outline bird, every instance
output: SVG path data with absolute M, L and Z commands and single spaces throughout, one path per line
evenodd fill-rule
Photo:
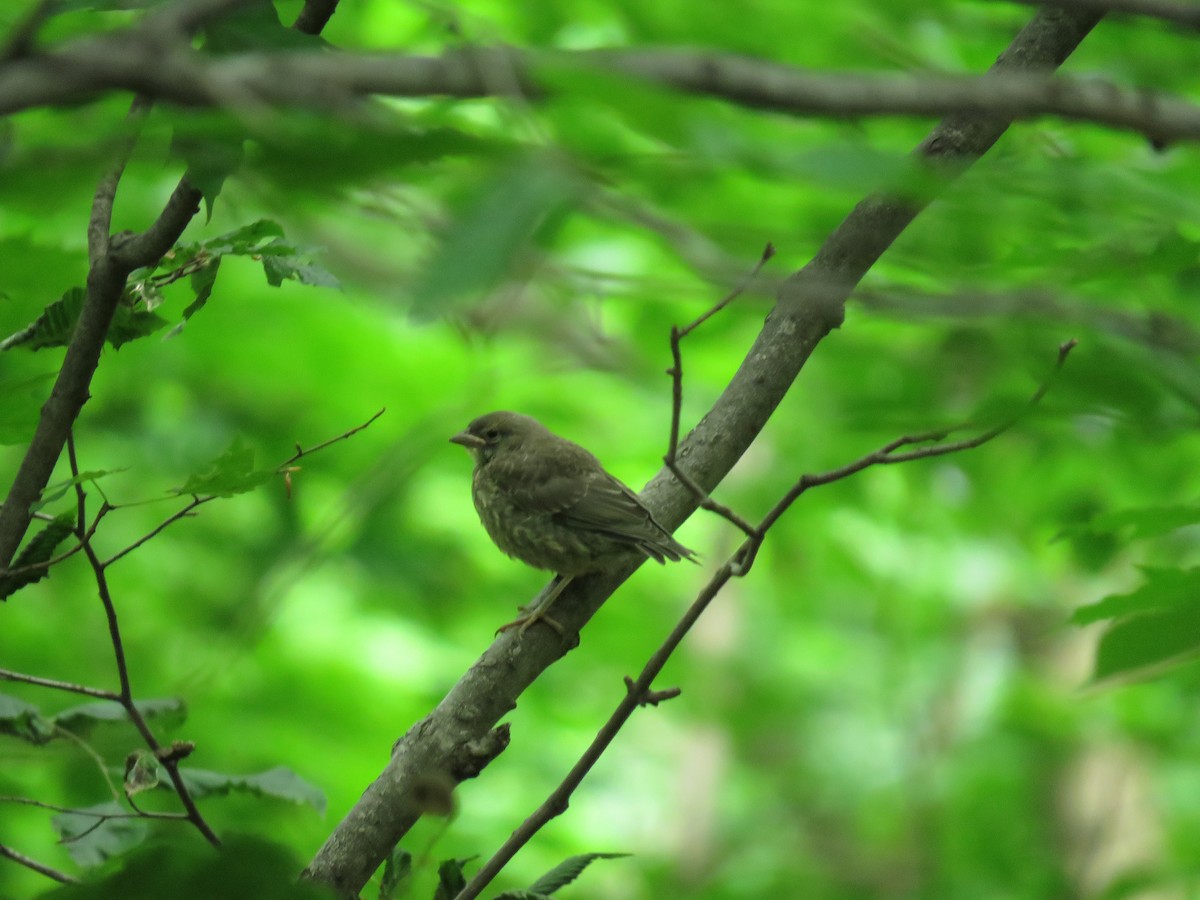
M 531 566 L 557 573 L 557 580 L 546 599 L 533 611 L 521 607 L 522 616 L 502 626 L 496 633 L 517 627 L 521 634 L 540 620 L 561 633 L 561 627 L 545 613 L 574 577 L 604 569 L 616 563 L 642 557 L 664 564 L 669 560 L 698 562 L 696 553 L 675 540 L 628 486 L 606 471 L 600 461 L 587 449 L 550 431 L 533 417 L 510 411 L 494 411 L 478 417 L 449 440 L 466 448 L 474 459 L 472 498 L 481 522 L 494 543 L 502 552 Z

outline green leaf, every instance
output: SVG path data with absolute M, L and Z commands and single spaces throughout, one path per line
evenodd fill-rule
M 1117 622 L 1102 635 L 1097 651 L 1093 679 L 1098 681 L 1119 676 L 1146 677 L 1169 665 L 1179 664 L 1195 657 L 1200 648 L 1200 602 L 1165 612 L 1138 615 Z
M 35 745 L 44 745 L 54 738 L 54 724 L 42 716 L 38 708 L 20 699 L 0 693 L 0 734 L 8 735 Z
M 379 900 L 394 900 L 404 883 L 411 877 L 413 860 L 411 853 L 398 846 L 392 850 L 385 861 L 379 892 Z
M 1086 625 L 1098 621 L 1141 613 L 1165 611 L 1187 605 L 1200 605 L 1200 568 L 1183 570 L 1170 568 L 1141 567 L 1146 580 L 1135 590 L 1126 594 L 1110 595 L 1095 603 L 1081 607 L 1072 614 L 1071 621 L 1079 625 Z
M 51 821 L 60 841 L 77 864 L 88 868 L 97 866 L 112 858 L 122 855 L 142 843 L 149 832 L 149 821 L 136 818 L 103 818 L 104 815 L 125 815 L 129 812 L 117 803 L 111 801 L 83 809 L 79 812 L 64 813 L 54 816 Z
M 198 798 L 215 795 L 225 795 L 235 792 L 279 799 L 310 806 L 323 816 L 326 806 L 326 798 L 321 790 L 286 767 L 278 766 L 256 775 L 233 775 L 192 768 L 180 768 L 180 772 L 193 795 Z
M 471 857 L 446 860 L 438 866 L 438 884 L 434 894 L 434 900 L 452 900 L 466 885 L 466 881 L 463 871 L 466 864 L 477 857 Z
M 211 221 L 213 205 L 228 177 L 240 167 L 245 154 L 245 135 L 240 133 L 224 134 L 217 132 L 207 135 L 195 132 L 187 133 L 177 130 L 173 136 L 170 151 L 171 156 L 183 161 L 187 165 L 186 179 L 203 195 L 206 209 L 206 222 Z
M 93 482 L 104 476 L 118 472 L 127 471 L 123 468 L 114 470 L 90 470 L 79 474 L 79 475 L 47 487 L 38 501 L 31 505 L 31 511 L 37 511 L 62 497 L 77 484 L 81 484 Z
M 590 853 L 570 857 L 545 874 L 529 887 L 529 891 L 535 894 L 549 895 L 553 893 L 576 879 L 589 864 L 598 859 L 614 859 L 627 857 L 631 855 L 626 853 Z
M 211 462 L 204 470 L 189 477 L 183 486 L 174 490 L 177 494 L 186 495 L 230 497 L 256 489 L 275 475 L 274 469 L 256 469 L 254 463 L 254 451 L 239 438 L 220 456 Z
M 50 560 L 61 542 L 71 535 L 75 526 L 75 518 L 72 514 L 64 513 L 56 517 L 31 539 L 18 555 L 10 569 L 17 574 L 7 573 L 0 576 L 0 600 L 6 599 L 24 586 L 35 583 L 49 575 L 49 567 L 39 565 Z M 17 571 L 29 566 L 39 567 L 23 572 Z
M 427 263 L 414 288 L 412 314 L 416 319 L 428 319 L 446 312 L 446 305 L 492 287 L 511 271 L 520 253 L 531 241 L 541 225 L 548 221 L 559 221 L 562 213 L 574 205 L 582 191 L 581 180 L 559 163 L 539 156 L 523 158 L 499 171 L 470 198 Z
M 202 249 L 212 256 L 233 255 L 254 255 L 260 253 L 265 244 L 284 237 L 284 231 L 278 223 L 265 219 L 261 219 L 227 233 L 193 246 Z
M 34 351 L 47 347 L 66 346 L 72 335 L 86 297 L 85 289 L 77 287 L 68 290 L 56 301 L 45 308 L 40 316 L 30 325 L 0 342 L 0 350 L 22 347 Z M 116 309 L 107 337 L 107 342 L 115 348 L 156 331 L 168 324 L 161 316 L 132 302 L 132 295 L 127 294 Z
M 269 284 L 277 287 L 285 280 L 295 280 L 303 284 L 341 289 L 341 285 L 333 274 L 310 261 L 309 257 L 313 251 L 306 251 L 295 247 L 279 238 L 262 248 L 261 253 L 264 270 Z
M 110 701 L 101 700 L 72 707 L 57 714 L 52 720 L 57 726 L 79 737 L 87 737 L 99 726 L 130 722 L 128 714 L 120 704 Z M 163 698 L 135 701 L 135 706 L 144 718 L 155 721 L 162 730 L 171 731 L 181 726 L 186 719 L 187 709 L 183 700 L 178 698 Z
M 76 287 L 67 290 L 60 298 L 44 308 L 41 314 L 34 322 L 0 342 L 0 350 L 7 350 L 18 346 L 33 351 L 47 347 L 64 346 L 68 343 L 82 308 L 86 293 L 83 288 Z
M 221 261 L 220 257 L 215 257 L 209 263 L 192 273 L 190 280 L 190 285 L 194 293 L 194 299 L 183 311 L 181 321 L 164 336 L 171 339 L 181 333 L 185 325 L 193 315 L 203 308 L 211 296 Z

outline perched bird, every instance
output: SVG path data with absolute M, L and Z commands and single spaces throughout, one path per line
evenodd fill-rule
M 534 567 L 556 572 L 559 578 L 544 602 L 536 609 L 501 627 L 501 631 L 516 626 L 523 632 L 540 619 L 561 631 L 544 613 L 574 577 L 602 569 L 635 555 L 661 562 L 685 559 L 696 562 L 695 553 L 675 540 L 627 486 L 606 471 L 597 458 L 581 446 L 554 434 L 533 418 L 515 412 L 499 411 L 483 415 L 449 440 L 470 450 L 475 462 L 472 486 L 473 503 L 488 534 L 504 553 Z

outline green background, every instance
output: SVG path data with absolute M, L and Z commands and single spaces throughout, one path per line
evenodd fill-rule
M 1050 374 L 1061 341 L 1081 342 L 1043 405 L 1008 434 L 971 453 L 866 472 L 804 496 L 770 534 L 754 572 L 722 593 L 658 682 L 683 688 L 681 698 L 637 713 L 570 804 L 503 872 L 496 889 L 523 886 L 572 853 L 632 852 L 632 859 L 597 862 L 563 897 L 1133 897 L 1138 889 L 1195 884 L 1200 748 L 1190 611 L 1198 552 L 1196 306 L 1200 253 L 1197 152 L 1081 123 L 1023 122 L 915 222 L 875 268 L 761 436 L 714 495 L 749 518 L 758 519 L 801 474 L 837 467 L 904 433 L 1007 415 Z M 110 574 L 137 696 L 184 698 L 188 718 L 164 736 L 197 742 L 189 765 L 239 776 L 284 766 L 326 794 L 328 810 L 237 793 L 201 801 L 216 830 L 279 841 L 301 866 L 386 762 L 392 742 L 437 702 L 546 577 L 500 555 L 480 528 L 469 498 L 470 459 L 446 438 L 488 409 L 520 409 L 594 451 L 618 478 L 639 487 L 659 468 L 670 423 L 669 331 L 714 304 L 772 242 L 780 251 L 755 287 L 685 340 L 684 426 L 697 421 L 733 374 L 769 308 L 775 282 L 803 264 L 865 193 L 915 184 L 909 153 L 933 123 L 899 118 L 825 122 L 755 111 L 578 71 L 549 72 L 562 91 L 548 102 L 378 100 L 378 126 L 286 113 L 253 125 L 245 164 L 183 237 L 200 242 L 267 217 L 342 286 L 268 285 L 255 259 L 225 258 L 210 302 L 178 333 L 107 348 L 75 434 L 82 468 L 112 470 L 88 495 L 136 505 L 109 514 L 95 540 L 111 556 L 178 507 L 171 492 L 240 437 L 266 468 L 387 410 L 367 431 L 303 461 L 291 480 L 208 505 L 114 566 Z M 981 73 L 1034 12 L 996 3 L 701 4 L 678 2 L 404 3 L 345 2 L 322 35 L 337 48 L 435 54 L 464 40 L 529 47 L 699 46 L 826 70 Z M 426 897 L 436 860 L 489 855 L 561 778 L 700 586 L 741 540 L 730 524 L 701 511 L 677 533 L 704 566 L 645 567 L 602 608 L 573 653 L 544 674 L 509 717 L 514 743 L 480 777 L 459 787 L 454 819 L 423 821 L 407 840 Z M 77 108 L 27 111 L 8 120 L 0 182 L 0 334 L 16 332 L 86 275 L 86 221 L 92 191 L 117 139 L 129 98 L 111 96 Z M 114 688 L 111 649 L 89 570 L 77 555 L 0 607 L 0 668 Z M 1196 99 L 1195 36 L 1129 18 L 1100 24 L 1064 70 Z M 38 746 L 0 735 L 0 794 L 84 807 L 110 798 L 95 759 L 73 740 Z M 177 126 L 205 138 L 232 127 L 221 116 L 155 108 L 118 194 L 113 230 L 146 228 L 182 171 L 168 151 Z M 62 350 L 0 354 L 0 475 L 12 477 Z M 0 841 L 77 874 L 45 810 L 0 803 Z M 1146 630 L 1121 640 L 1122 619 L 1072 625 L 1074 610 L 1160 579 L 1181 579 L 1179 594 L 1129 601 Z M 81 9 L 50 21 L 45 42 L 125 25 L 138 14 Z M 86 739 L 117 773 L 136 736 L 113 726 Z M 50 883 L 12 864 L 0 866 L 0 896 L 33 897 Z M 2 692 L 56 714 L 78 698 L 10 684 Z M 167 287 L 159 313 L 174 325 L 191 299 L 186 281 Z M 164 822 L 151 830 L 174 848 L 200 844 L 187 826 Z M 1117 661 L 1094 678 L 1098 642 L 1107 630 Z

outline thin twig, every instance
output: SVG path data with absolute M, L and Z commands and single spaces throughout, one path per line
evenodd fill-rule
M 672 473 L 697 499 L 699 506 L 724 518 L 731 522 L 750 538 L 757 534 L 755 527 L 729 507 L 714 500 L 688 475 L 681 469 L 675 460 L 668 458 L 664 458 L 664 463 Z
M 975 448 L 992 440 L 1011 428 L 1039 403 L 1056 380 L 1070 352 L 1078 343 L 1073 338 L 1060 346 L 1055 367 L 1048 378 L 1042 382 L 1021 411 L 1002 423 L 974 437 L 946 444 L 937 444 L 901 453 L 896 452 L 904 447 L 943 439 L 960 428 L 946 429 L 898 438 L 878 449 L 844 466 L 823 473 L 803 475 L 774 507 L 769 511 L 757 529 L 764 534 L 800 495 L 809 489 L 844 479 L 871 466 L 894 464 L 947 455 Z
M 127 819 L 153 819 L 185 821 L 189 818 L 183 813 L 171 813 L 140 810 L 135 812 L 102 812 L 97 810 L 69 807 L 25 797 L 0 795 L 0 804 L 24 805 L 59 813 L 83 817 L 95 818 L 101 821 Z
M 626 678 L 626 694 L 576 763 L 549 796 L 513 833 L 454 899 L 465 900 L 477 897 L 512 858 L 545 824 L 566 810 L 571 796 L 614 739 L 636 708 L 669 696 L 672 691 L 652 692 L 651 685 L 703 612 L 730 579 L 746 575 L 767 532 L 806 489 L 846 478 L 873 465 L 939 456 L 975 448 L 995 438 L 1011 427 L 1045 396 L 1076 342 L 1071 340 L 1061 346 L 1056 367 L 1050 377 L 1040 385 L 1025 408 L 1004 423 L 970 439 L 926 448 L 905 454 L 894 454 L 900 447 L 946 437 L 946 430 L 895 439 L 880 449 L 838 469 L 816 475 L 804 475 L 772 509 L 743 545 L 719 568 L 663 642 L 650 657 L 636 681 Z
M 35 860 L 4 844 L 0 844 L 0 856 L 11 860 L 55 881 L 65 884 L 73 884 L 78 883 L 78 879 Z
M 386 412 L 386 408 L 382 408 L 361 424 L 337 436 L 306 449 L 297 444 L 295 454 L 279 465 L 277 469 L 282 470 L 305 456 L 313 454 L 341 441 L 345 440 L 370 426 Z
M 81 525 L 79 536 L 84 552 L 91 566 L 100 599 L 104 608 L 120 686 L 119 701 L 150 751 L 158 754 L 162 748 L 135 702 L 117 614 L 105 572 L 105 565 L 96 554 L 90 538 Z M 162 763 L 168 774 L 190 821 L 214 847 L 222 843 L 201 814 L 179 772 L 177 763 L 164 759 Z M 79 468 L 72 437 L 68 435 L 67 445 L 72 477 L 75 478 L 79 523 L 86 523 L 86 494 L 79 480 Z
M 25 674 L 5 669 L 0 669 L 0 680 L 23 683 L 120 703 L 121 699 L 119 695 L 110 691 L 91 687 L 85 685 Z
M 106 560 L 101 564 L 106 568 L 151 540 L 171 525 L 184 518 L 193 516 L 195 508 L 217 499 L 216 495 L 197 496 L 193 495 L 191 501 L 182 508 L 169 516 L 150 531 Z
M 685 337 L 711 317 L 722 310 L 741 295 L 753 282 L 763 267 L 776 253 L 776 248 L 769 242 L 764 248 L 759 260 L 748 275 L 739 283 L 721 300 L 691 323 L 679 330 L 679 338 Z
M 762 268 L 776 253 L 775 247 L 768 242 L 756 264 L 725 297 L 685 327 L 673 326 L 670 333 L 670 349 L 672 357 L 672 367 L 666 371 L 672 377 L 672 409 L 668 451 L 664 459 L 665 465 L 695 497 L 701 507 L 724 517 L 748 535 L 754 534 L 752 526 L 729 508 L 712 500 L 708 494 L 692 479 L 683 473 L 677 463 L 678 442 L 681 422 L 683 373 L 681 347 L 682 339 L 742 294 L 758 276 Z

